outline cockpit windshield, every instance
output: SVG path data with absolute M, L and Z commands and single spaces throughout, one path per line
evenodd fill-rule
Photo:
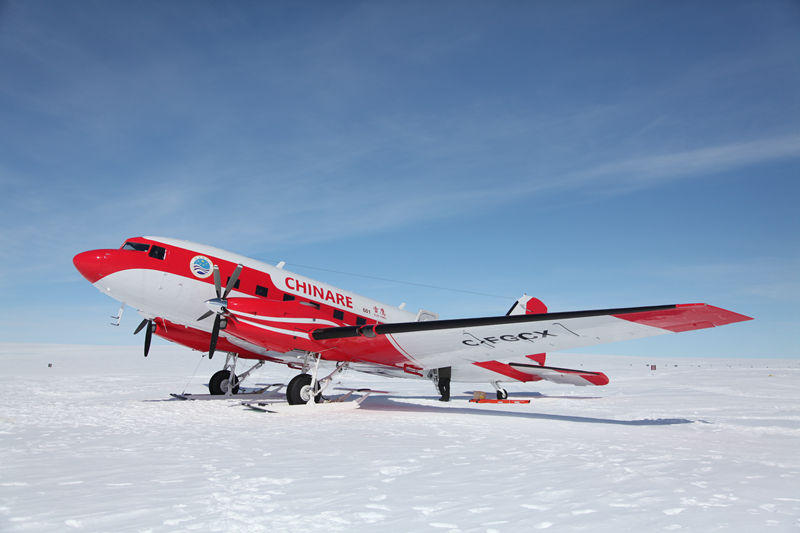
M 149 244 L 138 243 L 129 241 L 123 245 L 121 249 L 124 250 L 142 251 L 144 252 L 151 248 Z

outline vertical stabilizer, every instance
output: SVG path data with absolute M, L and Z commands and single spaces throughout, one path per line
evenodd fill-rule
M 534 297 L 524 295 L 519 299 L 518 299 L 506 314 L 507 315 L 540 314 L 547 313 L 547 307 L 542 301 Z M 538 353 L 536 354 L 527 355 L 526 357 L 534 361 L 541 366 L 545 366 L 546 353 Z
M 512 315 L 535 314 L 542 314 L 547 313 L 547 307 L 542 301 L 534 297 L 523 295 L 523 297 L 519 298 L 512 306 L 506 314 L 508 316 Z

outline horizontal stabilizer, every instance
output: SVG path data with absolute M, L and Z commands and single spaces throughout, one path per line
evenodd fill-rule
M 580 370 L 535 365 L 520 363 L 508 363 L 511 367 L 539 378 L 540 379 L 563 384 L 571 384 L 579 386 L 584 386 L 589 385 L 600 386 L 608 384 L 609 380 L 607 376 L 601 372 L 596 372 Z
M 554 367 L 542 366 L 524 363 L 502 363 L 498 361 L 485 361 L 473 363 L 477 366 L 501 375 L 514 381 L 527 382 L 544 380 L 562 384 L 571 384 L 579 386 L 593 385 L 598 386 L 606 385 L 610 380 L 604 373 Z

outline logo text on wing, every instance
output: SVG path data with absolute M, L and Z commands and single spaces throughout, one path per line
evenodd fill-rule
M 548 332 L 548 330 L 542 330 L 544 331 L 523 332 L 516 335 L 500 335 L 499 337 L 489 336 L 482 338 L 478 338 L 466 339 L 462 341 L 463 344 L 469 346 L 492 345 L 501 342 L 532 341 L 536 339 L 557 336 L 557 335 Z

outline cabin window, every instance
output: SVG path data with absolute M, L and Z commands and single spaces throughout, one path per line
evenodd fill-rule
M 356 321 L 356 325 L 365 325 L 366 323 L 366 319 L 363 317 L 357 317 Z
M 265 297 L 267 297 L 268 293 L 268 288 L 256 284 L 255 295 Z
M 344 315 L 343 311 L 339 310 L 334 310 L 333 313 L 333 317 L 336 319 L 340 320 L 344 320 Z
M 148 255 L 151 257 L 161 260 L 163 260 L 165 256 L 165 248 L 158 246 L 153 245 Z
M 139 243 L 128 241 L 123 245 L 122 250 L 142 251 L 146 251 L 150 248 L 150 244 Z
M 283 301 L 291 301 L 295 300 L 295 296 L 290 294 L 284 294 L 283 297 Z
M 237 279 L 237 280 L 233 287 L 234 289 L 238 289 L 240 285 L 240 279 Z M 230 280 L 232 278 L 228 277 L 226 283 L 226 288 Z

